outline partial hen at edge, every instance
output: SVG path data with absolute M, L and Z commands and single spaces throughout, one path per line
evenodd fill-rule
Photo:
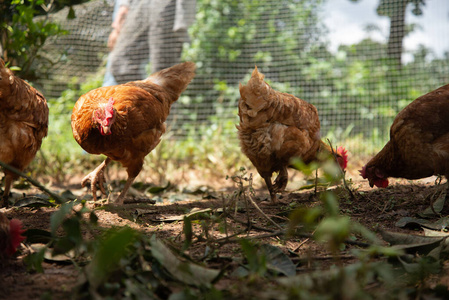
M 47 136 L 48 128 L 48 119 L 49 111 L 46 100 L 43 95 L 23 80 L 15 76 L 5 65 L 4 61 L 0 58 L 0 161 L 4 162 L 21 171 L 23 171 L 31 162 L 40 148 L 44 137 Z M 8 206 L 8 200 L 11 187 L 13 180 L 17 178 L 17 175 L 11 171 L 5 170 L 5 186 L 3 195 L 0 203 L 0 207 Z

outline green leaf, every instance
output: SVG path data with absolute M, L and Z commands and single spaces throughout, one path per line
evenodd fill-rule
M 80 220 L 76 215 L 72 217 L 64 220 L 64 221 L 62 225 L 63 228 L 66 233 L 66 237 L 68 238 L 77 245 L 81 243 L 83 239 L 81 232 L 81 227 Z
M 330 243 L 330 246 L 335 250 L 344 240 L 348 238 L 350 232 L 351 226 L 351 222 L 349 217 L 345 216 L 338 216 L 336 217 L 328 217 L 324 219 L 319 223 L 317 227 L 314 235 L 317 240 L 322 242 L 326 242 Z
M 219 270 L 210 269 L 185 261 L 183 261 L 174 255 L 167 246 L 166 246 L 154 236 L 150 239 L 151 248 L 151 252 L 154 258 L 170 273 L 172 277 L 179 281 L 190 285 L 201 286 L 210 286 L 220 273 Z
M 91 223 L 96 225 L 98 222 L 98 218 L 94 211 L 91 211 L 89 215 L 89 220 Z
M 301 159 L 294 157 L 291 161 L 293 168 L 298 170 L 305 174 L 306 176 L 310 176 L 318 169 L 319 165 L 315 162 L 309 163 L 311 164 L 305 164 Z
M 154 194 L 160 193 L 161 192 L 167 189 L 171 186 L 171 184 L 169 181 L 166 186 L 156 186 L 148 188 L 146 191 L 147 192 Z
M 298 225 L 314 225 L 317 221 L 319 218 L 323 216 L 323 209 L 320 207 L 307 208 L 303 207 L 299 207 L 292 212 L 289 217 L 290 223 L 289 221 L 288 232 L 290 233 L 294 232 L 294 231 Z
M 246 239 L 241 239 L 239 242 L 248 264 L 247 266 L 250 274 L 258 275 L 259 276 L 263 276 L 266 274 L 267 268 L 266 256 L 265 253 L 258 253 L 258 248 L 255 244 L 250 241 Z
M 66 190 L 61 194 L 61 198 L 62 197 L 69 200 L 76 200 L 77 198 L 77 196 L 73 194 L 70 190 Z
M 380 297 L 373 297 L 372 289 L 367 288 L 373 283 L 383 282 L 387 284 L 391 283 L 395 285 L 395 288 L 401 288 L 400 281 L 395 275 L 394 271 L 390 264 L 383 262 L 375 262 L 365 263 L 358 262 L 345 266 L 336 267 L 328 269 L 305 273 L 290 277 L 281 277 L 276 280 L 281 286 L 282 290 L 287 291 L 287 295 L 295 295 L 294 299 L 376 299 Z
M 340 212 L 338 200 L 336 196 L 333 192 L 326 191 L 320 194 L 320 198 L 322 201 L 324 205 L 325 210 L 329 215 L 334 216 L 338 216 Z
M 137 231 L 129 227 L 123 227 L 118 229 L 111 229 L 99 240 L 98 247 L 95 252 L 91 261 L 86 268 L 88 280 L 92 286 L 96 288 L 101 284 L 107 281 L 112 272 L 119 268 L 121 259 L 130 254 L 130 247 L 137 239 L 139 235 Z
M 40 273 L 44 273 L 43 272 L 42 262 L 44 261 L 45 250 L 46 252 L 47 247 L 43 246 L 36 250 L 38 251 L 32 253 L 27 256 L 26 256 L 24 260 L 29 270 L 34 270 Z
M 69 214 L 71 214 L 74 204 L 74 202 L 68 202 L 63 204 L 62 204 L 59 210 L 52 214 L 51 218 L 50 219 L 51 231 L 54 236 L 56 232 L 56 231 L 61 225 Z
M 69 11 L 67 17 L 67 19 L 75 19 L 76 17 L 75 12 L 72 6 L 70 6 Z
M 58 255 L 67 253 L 72 250 L 76 247 L 76 243 L 69 237 L 65 236 L 63 237 L 57 238 L 54 244 L 53 248 L 53 252 L 51 252 L 55 255 Z

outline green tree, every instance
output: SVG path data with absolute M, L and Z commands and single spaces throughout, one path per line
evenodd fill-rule
M 390 25 L 388 42 L 387 47 L 387 55 L 395 66 L 399 68 L 401 67 L 401 61 L 403 50 L 403 40 L 407 33 L 406 26 L 406 9 L 409 4 L 413 5 L 412 13 L 417 16 L 422 15 L 422 7 L 425 6 L 425 0 L 381 0 L 377 8 L 377 14 L 380 16 L 386 16 L 390 18 Z M 351 0 L 349 1 L 357 2 L 361 0 Z
M 83 2 L 87 0 L 6 0 L 0 2 L 0 55 L 12 65 L 20 67 L 18 74 L 21 78 L 29 80 L 34 80 L 37 76 L 32 68 L 33 61 L 40 57 L 39 52 L 49 37 L 68 33 L 56 23 L 48 20 L 48 14 L 58 10 L 66 6 L 70 6 Z M 71 19 L 75 17 L 73 10 L 71 8 L 67 17 Z
M 401 66 L 401 61 L 403 49 L 403 40 L 406 34 L 406 23 L 405 19 L 407 5 L 411 3 L 414 7 L 412 13 L 417 16 L 422 15 L 422 8 L 425 4 L 425 0 L 381 0 L 376 12 L 381 16 L 388 16 L 390 19 L 390 23 L 389 36 L 387 48 L 387 55 L 397 66 Z
M 199 67 L 195 80 L 191 85 L 191 90 L 195 90 L 195 86 L 207 92 L 200 96 L 195 96 L 195 101 L 202 102 L 206 99 L 210 99 L 210 105 L 217 109 L 224 104 L 235 109 L 235 102 L 239 99 L 238 83 L 244 81 L 256 64 L 261 68 L 267 79 L 271 81 L 288 85 L 292 82 L 299 82 L 299 72 L 286 72 L 290 70 L 300 70 L 307 53 L 314 43 L 318 41 L 320 33 L 318 11 L 322 1 L 306 0 L 302 1 L 292 0 L 271 1 L 255 0 L 198 0 L 197 5 L 196 23 L 189 29 L 192 40 L 191 47 L 184 52 L 184 59 L 195 61 Z M 193 103 L 186 103 L 190 109 Z

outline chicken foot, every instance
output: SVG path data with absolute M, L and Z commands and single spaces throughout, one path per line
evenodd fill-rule
M 271 180 L 271 176 L 263 176 L 263 180 L 264 179 L 270 194 L 271 202 L 272 205 L 275 205 L 277 203 L 277 199 L 276 192 L 274 190 Z
M 288 172 L 286 168 L 282 168 L 279 172 L 278 176 L 276 178 L 273 188 L 275 192 L 283 192 L 285 189 L 287 185 L 288 181 Z
M 278 175 L 275 180 L 274 185 L 272 183 L 271 179 L 271 175 L 269 176 L 265 176 L 263 177 L 270 193 L 271 200 L 271 204 L 274 205 L 278 203 L 277 195 L 275 195 L 279 192 L 283 192 L 285 189 L 287 185 L 288 181 L 288 173 L 286 168 L 284 168 L 280 170 Z
M 107 158 L 93 171 L 83 178 L 82 182 L 81 183 L 83 187 L 90 181 L 93 198 L 94 201 L 97 201 L 97 194 L 96 196 L 97 188 L 96 186 L 98 182 L 98 184 L 100 188 L 101 193 L 105 195 L 107 195 L 104 185 L 106 181 L 104 175 L 104 171 L 107 165 L 111 162 L 111 158 Z

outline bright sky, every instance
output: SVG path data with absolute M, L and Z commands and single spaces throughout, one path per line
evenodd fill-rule
M 386 41 L 389 33 L 389 18 L 377 16 L 376 9 L 381 0 L 361 0 L 356 3 L 348 0 L 327 0 L 324 7 L 324 19 L 329 31 L 330 46 L 333 51 L 337 49 L 339 44 L 353 44 L 370 35 L 373 39 L 381 41 Z M 406 24 L 417 23 L 421 28 L 416 29 L 413 33 L 407 36 L 404 41 L 405 51 L 416 49 L 419 44 L 423 44 L 427 47 L 431 48 L 439 58 L 445 51 L 449 51 L 449 0 L 427 0 L 426 4 L 423 8 L 423 15 L 418 17 L 411 14 L 412 5 L 408 6 L 406 18 Z M 365 28 L 367 24 L 374 24 L 380 28 L 381 32 L 366 33 Z M 406 55 L 405 60 L 409 60 Z

